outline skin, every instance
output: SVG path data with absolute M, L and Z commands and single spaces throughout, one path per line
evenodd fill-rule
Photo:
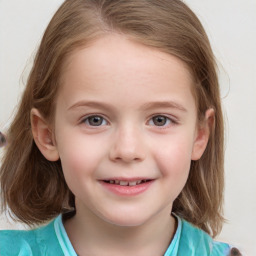
M 60 158 L 67 184 L 76 197 L 77 214 L 71 219 L 63 223 L 76 252 L 81 255 L 163 255 L 176 231 L 176 222 L 174 217 L 170 215 L 173 202 L 185 185 L 189 172 L 191 160 L 198 160 L 203 153 L 208 141 L 210 126 L 214 113 L 210 108 L 206 113 L 204 122 L 198 125 L 195 100 L 192 94 L 193 80 L 187 67 L 182 61 L 173 56 L 145 46 L 120 35 L 113 34 L 97 39 L 91 46 L 75 51 L 64 64 L 61 86 L 56 103 L 56 115 L 54 125 L 49 125 L 35 108 L 31 113 L 33 134 L 37 145 L 46 158 L 52 162 Z M 106 188 L 103 180 L 126 180 L 146 179 L 152 181 L 144 192 L 134 195 L 120 195 Z

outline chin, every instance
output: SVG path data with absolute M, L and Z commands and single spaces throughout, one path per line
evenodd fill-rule
M 109 221 L 109 223 L 115 226 L 120 227 L 138 227 L 143 225 L 144 223 L 145 222 L 134 220 L 120 220 L 116 221 Z
M 103 217 L 104 221 L 116 226 L 123 227 L 137 227 L 143 225 L 146 221 L 146 219 L 144 215 L 143 217 L 138 215 L 128 213 L 122 214 L 118 216 L 116 215 L 118 214 L 114 213 L 114 216 L 105 216 Z

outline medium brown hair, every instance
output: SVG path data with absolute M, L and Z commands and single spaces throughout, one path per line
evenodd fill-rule
M 63 64 L 69 55 L 79 47 L 84 47 L 101 35 L 108 33 L 120 33 L 145 45 L 178 57 L 188 66 L 194 80 L 193 92 L 198 110 L 198 121 L 203 118 L 207 109 L 211 108 L 215 109 L 215 118 L 206 150 L 200 160 L 192 162 L 189 176 L 185 186 L 173 205 L 173 212 L 214 236 L 220 232 L 223 221 L 222 213 L 224 180 L 223 167 L 223 121 L 215 59 L 212 52 L 208 38 L 200 22 L 194 13 L 181 0 L 66 0 L 53 17 L 45 32 L 40 46 L 16 115 L 10 127 L 8 134 L 8 142 L 0 173 L 3 207 L 5 211 L 8 205 L 12 213 L 20 220 L 29 225 L 38 224 L 51 219 L 57 215 L 74 207 L 74 197 L 68 188 L 64 178 L 60 161 L 52 162 L 45 159 L 35 144 L 31 130 L 30 112 L 32 108 L 37 108 L 46 120 L 50 122 L 54 121 L 55 105 L 55 100 L 60 85 L 61 71 Z

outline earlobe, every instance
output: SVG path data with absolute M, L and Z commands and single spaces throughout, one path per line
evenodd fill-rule
M 199 125 L 195 139 L 193 148 L 191 160 L 199 160 L 203 154 L 206 148 L 210 135 L 212 129 L 214 124 L 214 119 L 215 113 L 213 109 L 211 108 L 206 111 L 204 120 L 201 125 L 200 123 Z
M 54 137 L 53 133 L 48 124 L 37 109 L 33 108 L 31 111 L 30 119 L 31 119 L 32 132 L 34 140 L 38 148 L 47 160 L 52 161 L 57 161 L 59 158 L 58 150 L 57 149 L 56 144 L 54 141 Z

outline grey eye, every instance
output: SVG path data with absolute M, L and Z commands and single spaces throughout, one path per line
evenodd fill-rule
M 103 117 L 99 116 L 89 116 L 91 117 L 87 117 L 84 121 L 87 125 L 92 126 L 97 126 L 106 125 L 107 122 L 106 121 Z
M 151 125 L 160 126 L 164 126 L 170 123 L 171 121 L 170 119 L 164 116 L 159 115 L 154 117 L 150 120 L 149 124 Z

